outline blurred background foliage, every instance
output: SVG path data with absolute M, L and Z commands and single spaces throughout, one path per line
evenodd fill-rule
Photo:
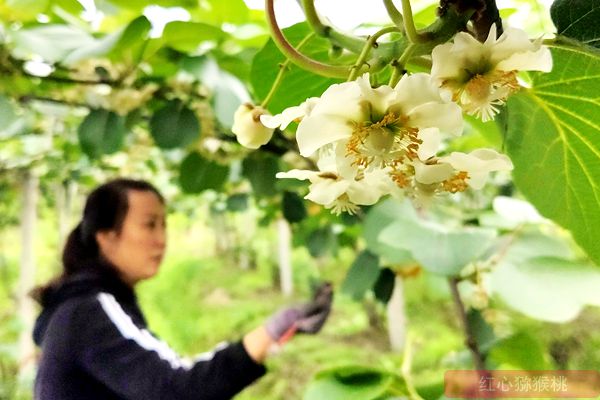
M 499 124 L 468 119 L 464 136 L 450 144 L 449 150 L 466 151 L 483 146 L 506 150 L 515 163 L 514 177 L 499 174 L 480 192 L 439 199 L 424 220 L 409 204 L 390 200 L 362 209 L 358 215 L 335 217 L 319 206 L 305 202 L 306 184 L 275 179 L 275 172 L 311 165 L 297 154 L 291 131 L 278 132 L 270 143 L 253 152 L 238 145 L 231 131 L 234 110 L 244 102 L 264 99 L 286 59 L 270 39 L 262 5 L 236 0 L 91 1 L 61 0 L 30 1 L 0 0 L 0 399 L 30 399 L 35 362 L 28 336 L 36 309 L 26 305 L 26 290 L 59 272 L 59 254 L 64 237 L 76 222 L 87 191 L 115 175 L 149 179 L 168 197 L 170 251 L 158 277 L 139 286 L 139 297 L 153 330 L 184 355 L 205 351 L 224 339 L 235 340 L 281 306 L 304 300 L 319 280 L 331 280 L 337 289 L 333 316 L 320 336 L 296 338 L 268 362 L 272 373 L 240 395 L 239 399 L 342 399 L 441 398 L 444 371 L 473 368 L 479 357 L 489 369 L 597 369 L 600 319 L 599 306 L 598 175 L 598 66 L 598 33 L 590 19 L 600 12 L 592 1 L 570 11 L 567 1 L 546 2 L 519 0 L 499 3 L 505 23 L 526 29 L 532 37 L 560 33 L 553 47 L 555 66 L 553 73 L 525 76 L 533 88 L 513 96 Z M 359 2 L 320 1 L 316 6 L 342 31 L 364 36 L 389 22 L 383 6 Z M 268 109 L 273 113 L 317 95 L 337 80 L 318 76 L 290 64 Z M 314 58 L 341 66 L 353 62 L 357 54 L 324 37 L 315 37 L 302 51 Z M 296 45 L 311 31 L 295 1 L 277 3 L 287 39 Z M 425 28 L 435 20 L 436 1 L 413 1 L 416 26 Z M 374 79 L 382 83 L 390 74 L 385 68 Z M 475 350 L 464 345 L 468 337 L 479 345 Z

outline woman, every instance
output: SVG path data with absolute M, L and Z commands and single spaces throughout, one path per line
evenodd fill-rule
M 149 331 L 133 290 L 136 283 L 155 275 L 164 256 L 166 245 L 166 220 L 164 199 L 155 187 L 145 182 L 118 178 L 97 188 L 88 196 L 81 221 L 69 236 L 63 252 L 63 274 L 53 282 L 36 290 L 34 296 L 43 307 L 34 330 L 34 340 L 42 350 L 35 388 L 35 400 L 104 399 L 148 400 L 153 399 L 229 399 L 266 372 L 263 362 L 271 346 L 288 338 L 294 332 L 315 333 L 322 327 L 330 311 L 332 293 L 330 285 L 323 285 L 311 303 L 282 310 L 269 318 L 265 324 L 246 334 L 240 342 L 219 345 L 216 349 L 190 360 L 183 359 Z

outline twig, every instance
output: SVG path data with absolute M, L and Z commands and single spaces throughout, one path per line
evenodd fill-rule
M 454 303 L 460 318 L 463 328 L 465 336 L 465 343 L 471 352 L 474 363 L 477 370 L 481 371 L 485 370 L 485 363 L 483 354 L 481 352 L 475 336 L 468 322 L 465 306 L 460 296 L 458 289 L 458 279 L 453 277 L 454 278 L 449 278 L 449 283 Z

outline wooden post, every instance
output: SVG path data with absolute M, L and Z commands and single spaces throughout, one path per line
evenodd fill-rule
M 291 230 L 288 222 L 285 218 L 281 217 L 277 219 L 278 249 L 278 260 L 280 276 L 280 285 L 282 293 L 286 296 L 291 296 L 293 293 L 293 276 L 291 258 Z
M 21 238 L 20 273 L 19 282 L 17 290 L 18 314 L 22 322 L 22 329 L 19 339 L 19 374 L 22 379 L 27 379 L 35 364 L 35 348 L 31 338 L 31 334 L 35 317 L 35 309 L 33 301 L 29 298 L 28 294 L 35 284 L 36 267 L 35 262 L 35 234 L 37 215 L 37 204 L 39 180 L 31 171 L 26 171 L 23 178 L 22 189 Z
M 395 280 L 393 293 L 387 305 L 388 327 L 388 331 L 391 349 L 399 352 L 403 350 L 405 345 L 406 337 L 407 322 L 404 295 L 404 278 L 400 275 L 396 275 Z

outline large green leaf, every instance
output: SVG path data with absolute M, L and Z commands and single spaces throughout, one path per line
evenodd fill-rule
M 196 2 L 196 5 L 190 12 L 194 20 L 210 23 L 216 25 L 220 25 L 224 23 L 240 24 L 248 21 L 249 17 L 249 11 L 244 1 L 242 0 L 230 0 L 226 1 L 220 0 L 203 0 L 205 1 Z
M 508 103 L 507 150 L 515 165 L 514 178 L 517 186 L 545 217 L 552 219 L 571 231 L 575 239 L 596 263 L 600 263 L 600 156 L 600 54 L 576 48 L 554 47 L 552 51 L 554 62 L 553 72 L 547 74 L 537 73 L 532 75 L 532 88 L 521 92 L 510 98 Z
M 276 186 L 276 173 L 280 171 L 278 159 L 270 154 L 258 152 L 254 152 L 243 160 L 242 166 L 243 174 L 251 183 L 254 194 L 259 197 L 266 197 L 273 196 L 278 193 Z
M 468 264 L 479 259 L 491 245 L 496 235 L 494 230 L 470 227 L 461 227 L 451 228 L 432 221 L 419 218 L 397 219 L 380 232 L 379 241 L 391 247 L 404 251 L 408 251 L 424 268 L 433 273 L 448 276 L 456 275 Z
M 219 190 L 227 180 L 229 173 L 229 168 L 206 159 L 196 152 L 192 152 L 184 159 L 180 167 L 179 183 L 184 192 L 189 193 L 199 193 L 208 189 Z
M 395 281 L 396 275 L 391 269 L 387 268 L 380 268 L 380 273 L 373 287 L 373 292 L 377 300 L 385 304 L 387 304 L 392 297 L 395 285 Z
M 284 76 L 274 98 L 267 108 L 273 113 L 277 113 L 288 107 L 299 104 L 309 97 L 321 95 L 330 85 L 340 81 L 319 76 L 291 64 Z M 270 39 L 265 46 L 256 55 L 252 64 L 250 79 L 255 95 L 258 99 L 264 99 L 269 91 L 280 69 L 280 64 L 287 60 Z M 328 54 L 331 44 L 325 39 L 315 38 L 302 48 L 301 52 L 315 59 L 328 60 Z M 295 46 L 311 32 L 304 22 L 283 30 L 286 37 Z
M 402 386 L 404 389 L 403 380 L 401 383 L 401 378 L 386 371 L 365 366 L 346 366 L 342 367 L 332 368 L 318 373 L 313 381 L 309 385 L 302 400 L 373 400 L 382 398 L 386 395 L 390 395 L 391 385 Z M 396 388 L 396 393 L 401 389 Z
M 600 306 L 600 271 L 596 268 L 579 262 L 552 257 L 538 257 L 521 261 L 505 262 L 494 271 L 491 282 L 493 292 L 497 294 L 503 301 L 511 307 L 533 318 L 557 323 L 571 321 L 580 313 L 584 306 L 589 305 Z
M 400 249 L 396 246 L 391 246 L 379 240 L 380 234 L 384 229 L 395 221 L 403 217 L 412 218 L 416 218 L 414 210 L 408 202 L 399 202 L 393 199 L 387 199 L 370 209 L 364 222 L 363 227 L 363 235 L 369 250 L 380 257 L 383 265 L 394 264 L 403 264 L 413 261 L 412 256 L 408 250 L 404 249 Z
M 542 344 L 537 338 L 526 332 L 519 332 L 495 343 L 489 353 L 487 361 L 495 363 L 495 369 L 499 369 L 512 370 L 516 369 L 529 370 L 543 370 L 550 369 L 551 365 L 547 360 L 548 357 Z
M 200 124 L 194 112 L 188 108 L 182 103 L 174 99 L 163 108 L 154 113 L 150 121 L 150 132 L 156 143 L 160 147 L 164 149 L 170 149 L 178 147 L 183 147 L 191 143 L 199 137 L 200 133 Z
M 35 20 L 38 15 L 46 10 L 50 2 L 49 0 L 5 0 L 0 3 L 0 15 L 3 21 L 11 21 L 18 20 L 20 21 Z
M 118 41 L 122 32 L 119 32 L 107 35 L 86 46 L 78 47 L 65 56 L 62 62 L 66 65 L 72 65 L 82 60 L 89 58 L 99 58 L 108 54 Z
M 207 87 L 212 93 L 212 97 L 211 101 L 218 121 L 223 127 L 231 128 L 233 124 L 233 116 L 239 105 L 248 101 L 250 97 L 243 83 L 235 76 L 221 69 L 219 65 L 210 57 L 203 56 L 199 57 L 188 57 L 182 60 L 181 65 L 181 69 L 193 75 Z
M 146 0 L 107 0 L 111 3 L 121 8 L 125 8 L 140 12 L 149 5 L 149 2 Z M 192 7 L 197 6 L 197 1 L 193 0 L 153 0 L 151 4 L 166 7 Z
M 66 65 L 74 64 L 81 60 L 88 58 L 97 58 L 109 56 L 113 59 L 117 59 L 122 62 L 122 58 L 129 62 L 138 60 L 144 47 L 144 42 L 147 38 L 151 28 L 151 24 L 146 17 L 140 16 L 132 21 L 120 30 L 97 39 L 88 45 L 73 49 L 62 61 Z
M 320 227 L 308 233 L 308 238 L 304 244 L 305 244 L 311 256 L 317 258 L 325 255 L 329 253 L 334 253 L 337 246 L 336 236 L 332 230 L 330 225 L 324 227 Z
M 356 300 L 361 299 L 367 291 L 373 287 L 380 275 L 379 260 L 377 256 L 367 251 L 362 251 L 352 264 L 348 271 L 342 286 L 342 291 L 348 294 Z
M 73 51 L 81 47 L 86 47 L 94 45 L 97 41 L 89 34 L 71 26 L 55 24 L 37 26 L 27 29 L 23 29 L 9 33 L 12 37 L 15 46 L 12 53 L 18 58 L 29 59 L 34 55 L 38 56 L 49 62 L 54 63 L 60 61 Z
M 288 191 L 284 191 L 282 199 L 282 212 L 285 218 L 288 222 L 293 223 L 299 222 L 304 219 L 307 215 L 307 211 L 303 200 L 297 193 Z
M 580 0 L 576 1 L 570 0 L 555 0 L 551 7 L 551 16 L 559 34 L 575 39 L 592 46 L 600 47 L 600 24 L 597 23 L 600 19 L 600 1 L 596 0 Z
M 164 44 L 180 51 L 185 52 L 195 52 L 201 44 L 207 41 L 220 41 L 227 38 L 228 34 L 215 26 L 198 22 L 174 21 L 167 24 L 164 29 L 162 36 Z
M 126 131 L 124 118 L 114 112 L 102 109 L 91 110 L 78 128 L 78 136 L 82 150 L 91 158 L 99 157 L 104 154 L 111 154 L 121 149 Z
M 548 232 L 537 227 L 530 227 L 511 238 L 505 251 L 491 275 L 489 282 L 491 292 L 499 297 L 511 307 L 533 318 L 555 322 L 565 322 L 574 318 L 586 304 L 599 304 L 600 298 L 594 288 L 600 278 L 600 273 L 595 269 L 576 260 L 575 256 L 566 239 L 554 232 Z
M 152 26 L 149 20 L 144 16 L 139 16 L 131 21 L 124 29 L 117 42 L 111 51 L 110 55 L 112 59 L 122 62 L 124 61 L 132 63 L 140 61 L 146 46 Z

